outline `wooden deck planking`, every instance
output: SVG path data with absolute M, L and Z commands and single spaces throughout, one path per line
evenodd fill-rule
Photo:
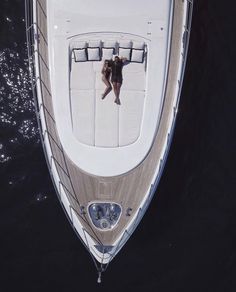
M 125 229 L 135 213 L 138 209 L 143 198 L 150 186 L 156 166 L 160 158 L 161 152 L 166 141 L 166 137 L 168 129 L 169 122 L 173 113 L 174 89 L 177 79 L 178 65 L 182 39 L 182 25 L 183 9 L 184 3 L 180 0 L 174 2 L 174 6 L 173 32 L 171 42 L 171 52 L 167 86 L 161 121 L 159 127 L 155 140 L 151 149 L 145 160 L 138 166 L 127 174 L 116 177 L 97 177 L 87 174 L 82 171 L 70 160 L 68 156 L 64 152 L 66 165 L 62 164 L 70 174 L 71 182 L 64 172 L 57 166 L 58 171 L 62 181 L 68 190 L 67 195 L 72 206 L 79 213 L 79 205 L 87 206 L 89 202 L 100 199 L 114 201 L 120 203 L 124 211 L 116 228 L 110 231 L 100 231 L 91 225 L 88 215 L 84 216 L 85 221 L 79 215 L 79 219 L 89 234 L 95 234 L 95 237 L 105 245 L 112 245 L 119 235 Z M 41 60 L 40 64 L 41 74 L 41 79 L 46 86 L 50 91 L 50 82 L 48 68 Z M 46 15 L 42 12 L 37 14 L 40 19 L 37 24 L 42 25 L 41 30 L 46 34 Z M 43 97 L 49 99 L 44 101 L 47 108 L 54 118 L 51 98 L 49 94 L 45 94 Z M 46 59 L 46 64 L 48 64 L 48 56 L 45 52 L 47 45 L 44 41 L 39 47 L 40 54 Z M 54 156 L 61 162 L 61 152 L 54 144 L 53 149 Z M 125 210 L 130 207 L 134 210 L 129 218 L 126 214 Z M 56 131 L 56 125 L 52 123 L 48 123 L 50 128 L 50 132 Z M 40 0 L 41 6 L 46 10 L 46 0 Z M 58 134 L 55 140 L 59 141 Z M 80 202 L 78 204 L 75 198 Z M 73 194 L 74 198 L 70 195 Z

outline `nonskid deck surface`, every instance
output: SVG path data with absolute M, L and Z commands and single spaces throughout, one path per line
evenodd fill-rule
M 179 73 L 181 66 L 180 58 L 182 50 L 182 41 L 184 21 L 184 5 L 182 1 L 174 1 L 174 9 L 173 28 L 171 40 L 171 50 L 165 94 L 165 98 L 162 110 L 160 123 L 154 139 L 153 144 L 146 158 L 138 166 L 127 173 L 122 175 L 112 177 L 94 176 L 84 172 L 72 161 L 63 147 L 60 135 L 58 136 L 57 129 L 58 124 L 55 114 L 55 105 L 52 99 L 50 80 L 49 63 L 47 57 L 48 50 L 47 43 L 42 40 L 39 45 L 39 50 L 40 54 L 39 63 L 42 91 L 42 101 L 44 105 L 45 127 L 50 135 L 46 136 L 45 144 L 49 140 L 48 146 L 51 150 L 54 158 L 52 165 L 60 180 L 58 187 L 62 202 L 71 220 L 77 231 L 82 228 L 87 235 L 85 238 L 81 233 L 80 235 L 84 241 L 90 237 L 95 244 L 102 246 L 111 246 L 118 243 L 119 238 L 128 227 L 142 209 L 150 191 L 150 186 L 154 183 L 155 179 L 161 171 L 161 161 L 165 154 L 165 148 L 168 144 L 167 140 L 175 111 L 176 102 L 178 93 L 178 83 Z M 104 232 L 94 227 L 89 217 L 87 210 L 87 206 L 93 202 L 97 201 L 110 202 L 116 202 L 122 207 L 122 213 L 115 228 Z M 41 0 L 37 2 L 37 21 L 44 36 L 47 36 L 47 28 L 44 23 L 47 23 L 46 5 L 44 0 Z M 99 253 L 90 244 L 90 250 L 99 261 Z

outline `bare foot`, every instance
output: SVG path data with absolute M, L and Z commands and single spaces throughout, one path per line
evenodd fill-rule
M 119 105 L 121 105 L 120 100 L 121 99 L 115 99 L 115 101 L 114 102 Z

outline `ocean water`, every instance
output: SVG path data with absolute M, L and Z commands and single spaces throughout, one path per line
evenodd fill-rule
M 227 6 L 221 1 L 196 0 L 194 10 L 188 60 L 174 137 L 164 172 L 155 197 L 143 220 L 133 235 L 111 264 L 103 277 L 103 282 L 99 287 L 96 282 L 97 274 L 91 258 L 74 233 L 61 208 L 51 182 L 39 138 L 28 71 L 23 0 L 1 0 L 0 5 L 0 194 L 0 291 L 63 291 L 88 289 L 108 291 L 202 291 L 235 291 L 236 287 L 236 140 L 235 56 L 234 1 L 227 1 Z

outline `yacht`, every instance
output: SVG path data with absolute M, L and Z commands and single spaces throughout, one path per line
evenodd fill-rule
M 111 0 L 26 0 L 26 25 L 29 60 L 36 110 L 42 143 L 49 170 L 60 202 L 74 230 L 92 257 L 99 273 L 98 283 L 101 281 L 101 273 L 105 271 L 108 265 L 126 243 L 144 215 L 158 186 L 167 157 L 174 129 L 185 68 L 191 24 L 193 0 L 148 0 L 144 1 L 126 0 L 115 1 Z M 106 61 L 110 70 L 107 79 L 111 85 L 104 99 L 104 92 L 107 86 L 103 81 L 103 69 Z M 118 58 L 123 79 L 115 80 L 113 66 Z M 119 91 L 114 87 L 119 85 Z

